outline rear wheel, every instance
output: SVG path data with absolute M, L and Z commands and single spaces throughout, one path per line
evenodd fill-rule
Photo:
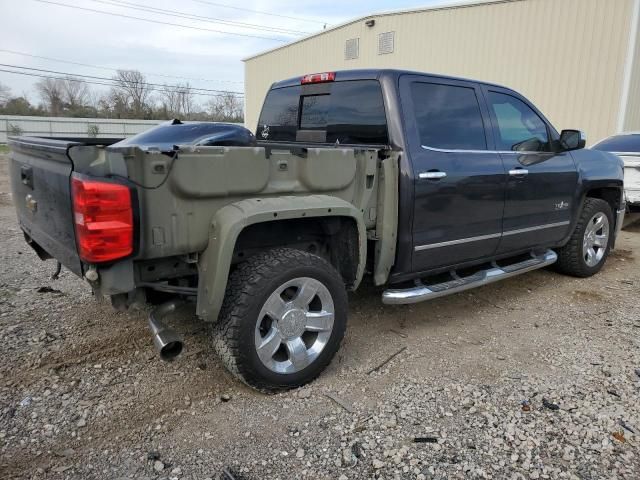
M 318 255 L 287 248 L 278 248 L 256 255 L 239 265 L 231 275 L 218 323 L 213 326 L 213 341 L 215 349 L 229 371 L 254 388 L 267 391 L 281 390 L 298 387 L 315 379 L 330 362 L 339 346 L 345 331 L 347 314 L 347 296 L 342 278 L 332 265 Z
M 609 204 L 604 200 L 592 198 L 586 198 L 580 217 L 573 233 L 568 243 L 558 251 L 558 260 L 555 268 L 562 273 L 578 277 L 589 277 L 598 272 L 603 266 L 609 254 L 613 239 L 614 229 L 614 223 L 612 210 Z

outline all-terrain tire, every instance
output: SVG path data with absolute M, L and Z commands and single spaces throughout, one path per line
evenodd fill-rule
M 605 200 L 594 198 L 586 198 L 584 202 L 580 216 L 570 239 L 565 246 L 557 250 L 558 259 L 554 266 L 556 270 L 564 274 L 581 278 L 589 277 L 599 272 L 605 263 L 610 251 L 614 237 L 614 230 L 615 224 L 611 207 Z M 592 266 L 588 265 L 585 256 L 583 245 L 585 234 L 588 224 L 598 213 L 604 214 L 608 218 L 609 232 L 607 242 L 603 255 L 599 262 Z
M 345 331 L 348 312 L 348 298 L 342 277 L 328 261 L 314 254 L 290 248 L 276 248 L 255 255 L 237 266 L 230 276 L 218 321 L 212 327 L 211 332 L 213 347 L 227 369 L 236 377 L 253 388 L 267 392 L 272 392 L 299 387 L 313 380 L 328 366 L 339 347 Z M 333 325 L 328 341 L 315 360 L 300 371 L 292 373 L 276 373 L 265 366 L 258 356 L 255 339 L 256 325 L 265 301 L 283 284 L 295 278 L 309 278 L 319 281 L 330 293 L 334 308 Z

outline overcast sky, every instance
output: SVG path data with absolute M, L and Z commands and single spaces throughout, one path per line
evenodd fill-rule
M 110 78 L 116 69 L 137 69 L 146 74 L 149 82 L 173 84 L 188 80 L 151 75 L 158 74 L 189 78 L 192 86 L 204 88 L 243 91 L 243 58 L 300 37 L 300 34 L 261 30 L 256 27 L 313 33 L 322 29 L 324 23 L 331 26 L 362 15 L 388 10 L 448 3 L 452 0 L 312 0 L 25 0 L 0 0 L 0 17 L 3 21 L 0 50 L 0 70 L 19 70 L 9 65 Z M 0 82 L 10 87 L 14 95 L 26 94 L 36 104 L 38 99 L 32 87 L 38 78 L 0 72 Z M 253 27 L 233 26 L 132 9 L 146 6 L 186 14 L 257 25 Z M 61 4 L 161 22 L 177 23 L 199 28 L 192 29 L 160 24 L 66 7 Z M 22 55 L 26 54 L 103 67 L 95 68 Z M 254 36 L 250 37 L 208 31 L 216 30 Z M 257 12 L 281 15 L 274 16 Z M 105 87 L 91 86 L 96 89 Z

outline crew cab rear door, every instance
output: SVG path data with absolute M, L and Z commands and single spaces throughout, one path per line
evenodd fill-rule
M 412 271 L 422 272 L 446 266 L 451 267 L 493 255 L 500 241 L 504 203 L 505 171 L 500 155 L 494 150 L 488 115 L 480 87 L 474 83 L 443 78 L 414 75 L 405 75 L 400 78 L 400 90 L 407 140 L 414 178 L 414 203 L 412 229 L 413 242 Z
M 500 152 L 507 174 L 503 234 L 498 251 L 499 255 L 537 247 L 550 246 L 564 239 L 569 232 L 572 215 L 576 210 L 577 172 L 573 158 L 569 152 L 554 152 L 554 140 L 558 139 L 557 133 L 541 114 L 525 98 L 510 90 L 485 85 L 484 90 L 491 119 L 496 149 Z

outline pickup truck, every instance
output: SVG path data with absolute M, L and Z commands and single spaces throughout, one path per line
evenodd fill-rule
M 578 130 L 557 131 L 535 106 L 512 89 L 475 81 L 399 70 L 375 69 L 311 74 L 274 83 L 266 96 L 255 137 L 240 127 L 172 122 L 128 140 L 18 137 L 11 139 L 10 175 L 19 222 L 27 241 L 42 259 L 53 258 L 89 283 L 96 295 L 110 296 L 115 306 L 126 307 L 142 300 L 157 303 L 149 318 L 155 344 L 164 359 L 173 358 L 182 349 L 182 339 L 162 321 L 180 302 L 194 300 L 197 317 L 211 324 L 211 343 L 229 370 L 248 385 L 265 392 L 293 388 L 313 380 L 330 363 L 344 335 L 348 313 L 347 290 L 356 290 L 364 278 L 383 289 L 384 304 L 410 304 L 458 292 L 553 264 L 559 272 L 579 277 L 592 276 L 602 268 L 622 224 L 625 209 L 622 160 L 610 153 L 585 149 L 585 136 Z

